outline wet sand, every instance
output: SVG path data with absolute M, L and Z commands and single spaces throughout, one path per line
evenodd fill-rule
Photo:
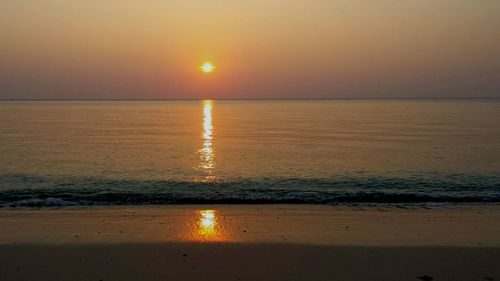
M 500 205 L 397 208 L 309 206 L 305 205 L 218 205 L 214 206 L 194 205 L 189 206 L 94 207 L 49 209 L 0 209 L 0 280 L 249 280 L 500 280 Z

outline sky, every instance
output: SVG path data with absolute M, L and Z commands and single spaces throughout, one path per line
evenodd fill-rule
M 337 98 L 500 97 L 500 1 L 496 0 L 272 0 L 235 1 L 231 0 L 191 1 L 179 0 L 1 0 L 0 8 L 0 99 L 192 99 Z M 216 66 L 215 72 L 208 74 L 201 72 L 199 66 L 208 60 Z

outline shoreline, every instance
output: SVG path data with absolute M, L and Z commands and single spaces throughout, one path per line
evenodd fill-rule
M 45 208 L 0 208 L 0 224 L 4 228 L 0 232 L 0 244 L 21 243 L 61 244 L 66 243 L 96 243 L 205 242 L 248 243 L 287 243 L 329 245 L 397 246 L 473 246 L 500 247 L 500 204 L 485 205 L 409 206 L 337 206 L 313 205 L 161 205 L 139 206 L 88 206 Z
M 500 280 L 500 205 L 458 205 L 442 207 L 420 208 L 324 206 L 310 205 L 172 205 L 160 206 L 65 207 L 61 208 L 0 208 L 0 280 L 242 280 L 473 280 Z

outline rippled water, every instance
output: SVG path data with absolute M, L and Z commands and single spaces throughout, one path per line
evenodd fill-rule
M 132 204 L 167 203 L 399 203 L 456 202 L 500 202 L 500 99 L 478 100 L 362 100 L 296 101 L 8 101 L 0 102 L 0 205 Z

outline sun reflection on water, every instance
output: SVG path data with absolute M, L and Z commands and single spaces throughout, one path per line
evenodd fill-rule
M 205 173 L 205 177 L 201 180 L 209 182 L 215 180 L 215 176 L 213 175 L 213 171 L 215 167 L 215 151 L 213 145 L 213 129 L 214 129 L 212 120 L 213 118 L 212 114 L 213 104 L 212 100 L 204 100 L 203 103 L 203 131 L 201 136 L 203 141 L 203 146 L 199 151 L 200 163 L 198 167 Z

